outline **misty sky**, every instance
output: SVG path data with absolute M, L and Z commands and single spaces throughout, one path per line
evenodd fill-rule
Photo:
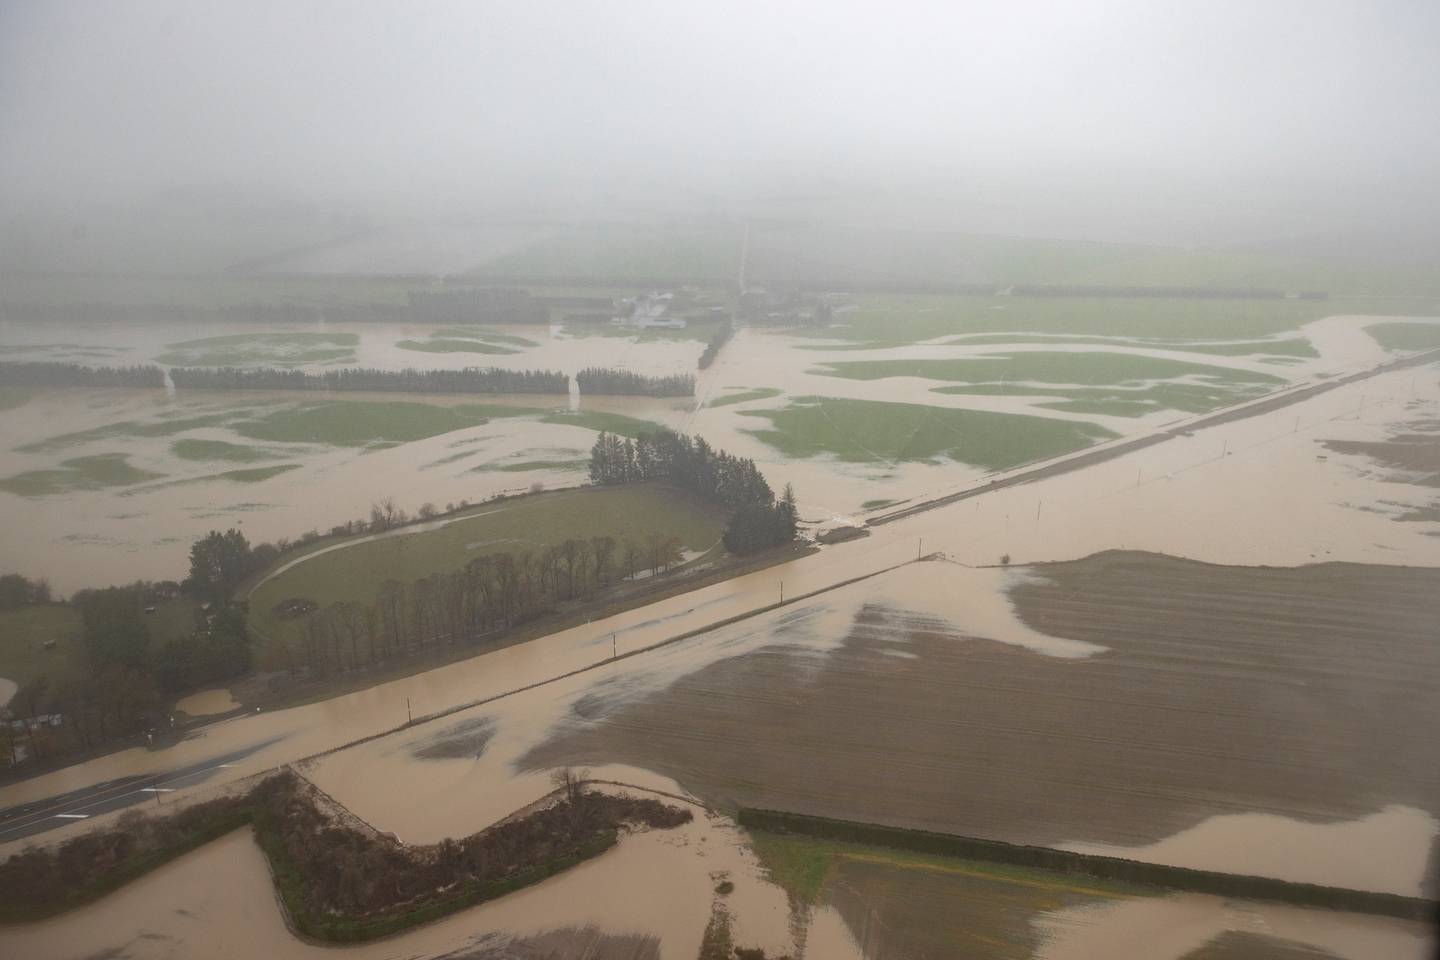
M 556 212 L 604 201 L 653 212 L 673 205 L 734 210 L 811 198 L 817 204 L 885 203 L 943 218 L 950 209 L 991 232 L 1114 234 L 1174 231 L 1176 237 L 1336 229 L 1374 216 L 1423 219 L 1440 214 L 1440 2 L 1302 0 L 945 3 L 736 2 L 429 2 L 188 0 L 28 3 L 0 1 L 0 201 L 26 211 L 214 194 L 260 204 L 310 203 L 424 216 L 492 209 Z

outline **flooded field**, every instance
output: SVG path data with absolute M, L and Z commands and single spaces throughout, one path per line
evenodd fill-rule
M 0 458 L 0 515 L 27 546 L 26 572 L 68 590 L 135 577 L 178 579 L 189 543 L 210 529 L 241 525 L 252 540 L 290 538 L 365 515 L 373 502 L 393 495 L 406 510 L 583 481 L 585 458 L 599 428 L 629 433 L 659 425 L 702 434 L 714 445 L 754 459 L 773 481 L 795 483 L 804 518 L 824 524 L 847 522 L 875 502 L 923 499 L 939 487 L 972 484 L 994 471 L 1149 430 L 1286 386 L 1369 366 L 1389 354 L 1364 328 L 1374 318 L 1338 316 L 1309 321 L 1274 340 L 1183 340 L 1074 334 L 1064 342 L 1027 332 L 942 336 L 891 345 L 846 342 L 871 321 L 841 311 L 831 330 L 802 332 L 742 329 L 699 380 L 696 400 L 531 395 L 486 397 L 71 389 L 11 391 Z M 304 328 L 250 324 L 77 324 L 63 328 L 8 320 L 0 324 L 5 359 L 121 364 L 285 365 L 312 371 L 334 366 L 450 368 L 476 364 L 573 372 L 586 365 L 613 365 L 657 375 L 692 371 L 706 328 L 638 332 L 603 324 L 460 329 L 376 323 Z M 928 316 L 924 301 L 887 306 L 876 316 L 898 323 Z
M 1428 474 L 1393 449 L 1440 417 L 1440 381 L 1433 366 L 1389 374 L 1099 463 L 873 527 L 868 538 L 571 630 L 320 703 L 222 721 L 165 750 L 129 750 L 2 789 L 0 803 L 15 805 L 110 779 L 211 763 L 201 786 L 181 785 L 178 800 L 290 760 L 363 819 L 412 843 L 473 832 L 544 794 L 553 766 L 583 763 L 597 777 L 680 793 L 718 805 L 760 804 L 1368 889 L 1434 894 L 1432 849 L 1440 806 L 1432 690 L 1440 678 L 1426 625 L 1436 621 L 1436 522 L 1402 516 L 1434 502 Z M 552 464 L 584 456 L 595 429 L 553 419 L 573 415 L 565 398 L 325 398 L 262 394 L 154 395 L 124 391 L 38 391 L 7 412 L 6 476 L 70 469 L 87 477 L 62 495 L 0 494 L 33 555 L 63 559 L 80 586 L 115 568 L 178 576 L 188 542 L 136 533 L 173 528 L 178 503 L 197 533 L 239 519 L 255 540 L 365 514 L 372 498 L 402 491 L 440 503 L 573 473 Z M 720 904 L 737 944 L 825 956 L 928 955 L 944 926 L 901 936 L 890 868 L 856 861 L 836 872 L 844 881 L 802 916 L 727 820 L 701 817 L 685 840 L 638 834 L 592 864 L 355 956 L 492 956 L 572 947 L 614 957 L 694 957 Z M 802 515 L 825 526 L 946 493 L 985 477 L 982 466 L 783 455 L 756 433 L 755 409 L 781 410 L 827 383 L 838 400 L 888 403 L 898 391 L 945 409 L 1036 414 L 1039 397 L 942 393 L 926 378 L 859 380 L 793 370 L 801 339 L 747 330 L 700 381 L 704 402 L 580 398 L 580 415 L 605 414 L 686 428 L 764 463 L 768 474 L 802 489 Z M 308 954 L 283 927 L 252 841 L 240 834 L 205 848 L 63 921 L 0 933 L 0 943 L 80 957 L 122 947 L 133 956 Z M 1172 955 L 1264 956 L 1278 938 L 1343 957 L 1423 951 L 1423 934 L 1400 924 L 1183 897 L 1125 898 L 1054 896 L 996 916 L 997 941 L 1027 943 L 1033 956 L 1085 956 L 1107 943 L 1124 956 L 1141 932 L 1185 918 Z M 1182 413 L 1100 418 L 1056 410 L 1053 417 L 1127 436 L 1181 419 Z M 110 455 L 164 478 L 100 486 L 80 459 Z M 1365 362 L 1386 355 L 1351 322 L 1325 322 L 1312 342 L 1344 344 Z M 797 602 L 630 658 L 610 659 L 777 601 Z M 316 754 L 399 727 L 406 719 L 498 699 L 323 756 Z M 266 479 L 175 481 L 290 463 L 296 469 Z M 201 714 L 229 707 L 229 695 L 213 690 L 190 703 Z M 47 538 L 56 517 L 84 527 L 84 539 Z M 346 403 L 376 404 L 384 416 L 347 417 Z M 1010 894 L 968 886 L 977 903 Z M 40 836 L 46 843 L 86 826 L 75 823 Z M 353 423 L 380 424 L 379 434 L 358 436 Z M 950 897 L 943 884 L 915 897 Z M 736 885 L 721 903 L 720 875 Z
M 1435 705 L 1425 693 L 1440 681 L 1440 663 L 1429 637 L 1440 611 L 1432 597 L 1440 583 L 1433 571 L 1331 566 L 1279 571 L 1221 568 L 1136 554 L 1103 554 L 1093 559 L 1013 574 L 1008 591 L 1028 633 L 1006 631 L 969 614 L 973 597 L 986 591 L 965 569 L 942 563 L 917 564 L 826 596 L 823 627 L 798 621 L 752 653 L 719 661 L 643 698 L 626 691 L 578 700 L 547 741 L 519 759 L 522 770 L 613 760 L 666 773 L 714 804 L 781 809 L 1039 845 L 1095 840 L 1109 845 L 1092 849 L 1171 863 L 1415 895 L 1440 880 L 1425 873 L 1440 810 Z M 810 645 L 791 646 L 791 634 L 828 633 L 836 616 L 848 619 L 840 646 L 820 659 Z M 1204 823 L 1203 835 L 1160 842 Z

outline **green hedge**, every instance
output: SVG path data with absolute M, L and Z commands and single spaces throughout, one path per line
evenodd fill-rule
M 91 882 L 72 889 L 66 897 L 42 906 L 22 906 L 11 903 L 0 903 L 0 924 L 28 923 L 48 918 L 95 901 L 147 873 L 250 822 L 253 815 L 248 807 L 223 813 L 204 823 L 192 833 L 174 843 L 130 857 L 115 868 Z
M 820 817 L 782 811 L 742 808 L 736 819 L 746 828 L 831 840 L 875 845 L 980 861 L 1016 865 L 1128 883 L 1244 899 L 1263 900 L 1394 917 L 1426 920 L 1436 915 L 1437 904 L 1431 900 L 1237 874 L 1231 874 L 961 836 Z
M 305 880 L 286 853 L 278 826 L 269 811 L 258 811 L 255 817 L 256 839 L 269 861 L 281 899 L 293 928 L 298 933 L 327 943 L 356 943 L 392 935 L 535 884 L 612 848 L 618 841 L 618 833 L 613 829 L 599 833 L 567 854 L 547 860 L 502 879 L 485 883 L 470 882 L 457 894 L 444 900 L 430 902 L 397 912 L 370 918 L 359 918 L 314 914 L 305 906 L 304 893 Z
M 446 899 L 367 919 L 310 914 L 304 903 L 305 880 L 286 854 L 274 813 L 251 804 L 213 817 L 176 842 L 130 858 L 92 882 L 73 889 L 66 897 L 40 906 L 21 906 L 0 901 L 0 924 L 29 923 L 49 918 L 101 898 L 137 878 L 246 824 L 254 824 L 256 840 L 268 859 L 279 894 L 293 928 L 302 935 L 329 943 L 354 943 L 392 935 L 537 883 L 615 847 L 619 833 L 613 829 L 599 832 L 564 855 L 554 857 L 493 882 L 467 884 L 461 892 Z

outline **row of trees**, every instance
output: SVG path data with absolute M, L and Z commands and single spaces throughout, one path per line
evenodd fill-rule
M 734 332 L 734 326 L 732 321 L 728 321 L 717 329 L 708 342 L 698 361 L 698 366 L 700 370 L 708 369 L 713 363 L 719 352 L 732 337 Z
M 169 303 L 126 303 L 91 301 L 59 304 L 28 301 L 6 301 L 0 304 L 0 316 L 35 321 L 65 323 L 126 323 L 163 322 L 196 324 L 233 323 L 300 324 L 374 322 L 407 323 L 440 323 L 543 324 L 549 321 L 549 301 L 516 287 L 466 287 L 409 290 L 406 302 L 360 302 L 319 304 L 291 302 L 246 302 L 215 306 Z M 596 305 L 608 309 L 611 301 L 604 298 L 553 298 L 569 305 Z
M 695 395 L 695 377 L 690 374 L 679 374 L 667 376 L 650 376 L 615 368 L 586 368 L 577 373 L 576 380 L 581 394 L 598 394 L 666 397 Z
M 431 575 L 408 584 L 391 580 L 382 585 L 380 595 L 370 603 L 338 602 L 309 615 L 304 624 L 303 663 L 291 663 L 292 668 L 303 666 L 315 677 L 372 666 L 462 644 L 474 644 L 485 637 L 556 611 L 564 603 L 586 600 L 623 579 L 663 572 L 683 560 L 683 543 L 676 537 L 653 530 L 638 541 L 605 536 L 572 538 L 537 551 L 501 552 L 473 558 L 462 570 Z
M 163 710 L 170 697 L 240 675 L 248 670 L 251 660 L 245 610 L 235 604 L 197 608 L 192 628 L 157 644 L 151 632 L 149 610 L 178 593 L 178 585 L 138 582 L 132 585 L 77 592 L 71 601 L 83 620 L 78 649 L 55 653 L 69 657 L 67 669 L 29 681 L 18 690 L 10 704 L 11 715 L 27 719 L 56 715 L 64 719 L 57 725 L 38 721 L 22 731 L 3 724 L 6 751 L 14 763 L 22 744 L 33 759 L 41 762 L 77 750 L 86 750 L 149 730 L 169 728 Z
M 48 580 L 41 578 L 33 581 L 22 575 L 13 573 L 0 576 L 0 610 L 12 610 L 30 604 L 51 603 L 52 593 Z
M 666 481 L 705 498 L 732 507 L 750 503 L 771 503 L 774 499 L 773 491 L 753 461 L 713 449 L 703 437 L 692 437 L 667 430 L 639 434 L 634 440 L 606 432 L 601 433 L 592 447 L 589 470 L 591 483 L 599 485 L 658 481 Z
M 723 541 L 727 550 L 736 554 L 750 553 L 793 541 L 797 533 L 798 513 L 793 489 L 788 483 L 780 499 L 771 503 L 752 503 L 741 505 L 730 518 L 723 535 Z
M 779 502 L 754 461 L 713 449 L 704 439 L 664 430 L 625 439 L 603 431 L 591 449 L 590 478 L 593 484 L 604 485 L 662 480 L 733 509 L 724 534 L 725 547 L 733 553 L 749 553 L 791 541 L 796 536 L 798 519 L 793 489 L 788 484 Z
M 286 369 L 221 367 L 217 368 L 173 368 L 170 372 L 174 385 L 181 389 L 368 391 L 414 393 L 473 393 L 494 394 L 511 393 L 568 394 L 568 378 L 562 373 L 545 370 L 513 370 L 497 367 L 469 367 L 453 370 L 385 370 L 373 368 L 343 368 L 314 373 Z
M 252 663 L 246 608 L 229 600 L 241 580 L 272 562 L 281 550 L 265 543 L 253 549 L 243 535 L 233 529 L 224 533 L 213 531 L 191 547 L 190 575 L 183 583 L 141 581 L 125 586 L 77 591 L 68 604 L 80 614 L 81 626 L 78 648 L 54 652 L 68 667 L 24 684 L 11 701 L 11 714 L 23 718 L 60 715 L 60 725 L 39 723 L 19 732 L 4 724 L 5 748 L 14 763 L 22 742 L 31 756 L 42 761 L 65 753 L 97 747 L 116 739 L 170 726 L 162 712 L 167 701 L 178 695 L 244 674 Z M 195 616 L 188 629 L 171 627 L 170 635 L 157 637 L 152 629 L 157 609 L 183 599 L 190 599 Z M 0 586 L 29 603 L 51 602 L 48 585 L 14 574 L 0 577 Z
M 164 383 L 164 371 L 157 366 L 145 365 L 111 367 L 107 366 L 95 367 L 63 362 L 37 361 L 33 362 L 0 362 L 0 386 L 47 387 L 162 387 Z
M 169 303 L 125 303 L 94 301 L 55 304 L 24 301 L 7 301 L 0 305 L 0 311 L 7 317 L 45 323 L 110 323 L 133 324 L 164 322 L 175 324 L 210 325 L 221 323 L 257 323 L 283 325 L 370 322 L 404 323 L 413 319 L 407 305 L 390 303 L 336 303 L 323 305 L 289 302 L 247 302 L 217 306 Z

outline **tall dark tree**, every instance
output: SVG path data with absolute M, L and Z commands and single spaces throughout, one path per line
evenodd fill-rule
M 79 599 L 84 630 L 83 639 L 95 667 L 100 668 L 113 664 L 138 667 L 145 662 L 150 639 L 142 610 L 143 602 L 140 591 L 132 587 L 86 591 Z
M 228 600 L 231 593 L 241 580 L 254 570 L 249 543 L 242 533 L 233 528 L 224 533 L 213 531 L 192 546 L 190 557 L 190 574 L 185 585 L 190 592 L 218 604 Z

